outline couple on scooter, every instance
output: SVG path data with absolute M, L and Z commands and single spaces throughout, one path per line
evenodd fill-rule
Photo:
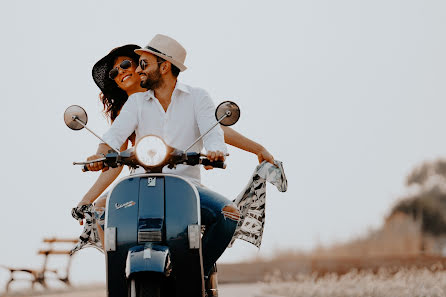
M 208 93 L 202 89 L 185 85 L 177 80 L 178 74 L 187 69 L 185 65 L 186 51 L 177 41 L 167 36 L 158 34 L 144 48 L 134 45 L 125 45 L 114 49 L 107 55 L 96 63 L 93 68 L 93 79 L 101 90 L 100 98 L 104 106 L 104 112 L 113 124 L 103 137 L 106 142 L 122 151 L 126 149 L 129 141 L 134 145 L 141 137 L 150 134 L 162 137 L 168 145 L 183 150 L 215 123 L 215 107 Z M 202 239 L 203 255 L 203 265 L 205 276 L 209 274 L 213 265 L 225 250 L 231 240 L 237 224 L 237 219 L 240 215 L 238 210 L 231 201 L 201 185 L 199 167 L 195 166 L 178 165 L 175 169 L 164 168 L 163 172 L 181 175 L 187 178 L 195 184 L 200 195 L 202 225 L 207 227 Z M 226 152 L 225 142 L 238 148 L 257 154 L 260 163 L 265 160 L 273 164 L 274 159 L 268 151 L 257 143 L 241 135 L 229 127 L 217 127 L 192 147 L 191 151 L 200 152 L 205 146 L 209 160 L 224 161 Z M 98 179 L 79 203 L 78 207 L 92 203 L 96 200 L 95 206 L 98 210 L 105 206 L 106 195 L 99 197 L 104 190 L 114 181 L 123 168 L 102 168 L 102 163 L 97 162 L 87 167 L 93 171 L 103 170 Z M 89 161 L 103 157 L 111 147 L 101 142 L 96 154 L 88 158 Z M 98 229 L 103 243 L 102 228 Z

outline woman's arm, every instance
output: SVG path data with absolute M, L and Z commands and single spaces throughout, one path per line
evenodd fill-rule
M 253 141 L 237 132 L 231 128 L 226 126 L 221 126 L 222 130 L 223 128 L 225 142 L 228 144 L 257 155 L 260 164 L 264 160 L 273 164 L 274 164 L 274 157 L 261 145 Z
M 78 206 L 89 204 L 93 203 L 105 190 L 119 175 L 121 173 L 123 166 L 119 166 L 121 167 L 111 168 L 106 171 L 102 172 L 96 181 L 91 187 L 88 192 L 84 195 L 83 199 L 79 202 Z M 127 140 L 121 147 L 121 151 L 127 150 Z

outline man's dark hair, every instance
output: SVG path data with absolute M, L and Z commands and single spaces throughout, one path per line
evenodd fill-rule
M 180 73 L 180 69 L 171 63 L 171 72 L 174 77 L 178 77 L 179 73 Z M 160 64 L 165 61 L 166 61 L 166 60 L 158 56 L 156 56 L 156 57 L 158 64 Z

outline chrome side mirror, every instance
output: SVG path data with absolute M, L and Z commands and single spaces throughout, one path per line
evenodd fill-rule
M 64 119 L 65 123 L 70 129 L 75 130 L 80 130 L 84 128 L 88 121 L 88 117 L 86 111 L 81 107 L 77 105 L 72 105 L 67 108 L 64 113 Z
M 184 152 L 186 152 L 201 139 L 206 135 L 214 128 L 219 124 L 226 126 L 230 126 L 236 123 L 240 116 L 240 109 L 237 104 L 231 101 L 225 101 L 220 103 L 216 109 L 215 115 L 217 122 L 204 133 L 189 146 Z
M 239 120 L 240 116 L 240 109 L 237 104 L 231 101 L 225 101 L 221 103 L 220 103 L 216 109 L 215 114 L 216 119 L 221 125 L 225 126 L 229 126 L 233 125 Z
M 120 151 L 118 149 L 114 148 L 106 142 L 99 136 L 94 132 L 91 130 L 86 126 L 88 119 L 88 117 L 86 111 L 81 107 L 77 105 L 72 105 L 67 108 L 64 113 L 64 121 L 65 123 L 70 129 L 75 130 L 80 130 L 84 128 L 85 128 L 104 143 L 105 143 L 112 148 L 111 149 L 115 151 L 118 155 L 120 155 Z

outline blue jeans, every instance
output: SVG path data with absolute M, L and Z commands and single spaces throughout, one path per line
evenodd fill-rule
M 206 226 L 202 239 L 202 250 L 204 275 L 208 276 L 214 264 L 223 253 L 230 242 L 235 231 L 240 215 L 238 210 L 231 201 L 221 195 L 206 188 L 201 187 L 197 187 L 200 196 L 201 210 L 201 224 Z

